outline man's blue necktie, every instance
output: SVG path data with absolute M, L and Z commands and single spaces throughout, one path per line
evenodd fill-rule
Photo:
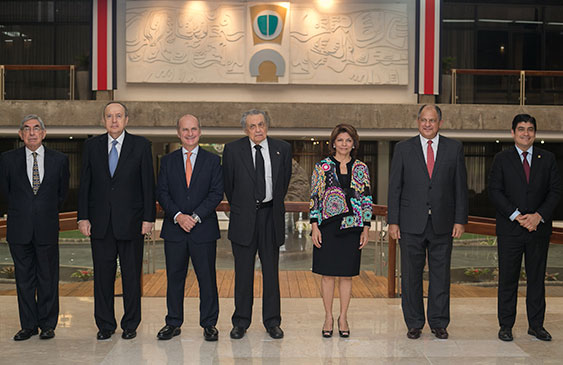
M 113 177 L 115 171 L 117 166 L 118 160 L 118 153 L 116 148 L 117 142 L 118 144 L 117 140 L 113 140 L 112 143 L 112 147 L 109 154 L 109 168 L 111 177 Z

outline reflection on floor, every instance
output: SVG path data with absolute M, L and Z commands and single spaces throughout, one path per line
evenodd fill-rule
M 551 343 L 542 342 L 526 334 L 527 327 L 524 301 L 520 299 L 513 343 L 505 343 L 497 339 L 496 298 L 461 298 L 452 300 L 451 311 L 450 340 L 439 340 L 432 336 L 428 327 L 424 327 L 422 339 L 407 340 L 399 299 L 352 299 L 349 315 L 351 338 L 345 339 L 337 337 L 323 339 L 320 332 L 324 315 L 320 299 L 282 299 L 284 340 L 272 340 L 261 326 L 261 300 L 255 300 L 253 323 L 243 340 L 231 340 L 228 335 L 231 328 L 230 319 L 233 308 L 233 299 L 220 299 L 221 312 L 217 326 L 220 332 L 220 341 L 212 343 L 203 341 L 202 331 L 198 324 L 198 298 L 185 299 L 186 321 L 182 327 L 182 334 L 169 341 L 157 341 L 156 334 L 163 325 L 166 308 L 165 298 L 143 298 L 143 318 L 136 338 L 128 341 L 121 339 L 119 328 L 111 340 L 97 341 L 95 335 L 97 330 L 94 323 L 92 298 L 70 297 L 61 298 L 60 320 L 53 340 L 40 340 L 37 335 L 26 341 L 16 342 L 11 338 L 19 329 L 16 296 L 1 296 L 0 301 L 0 362 L 4 364 L 200 364 L 362 364 L 388 364 L 392 363 L 411 364 L 560 364 L 563 357 L 563 298 L 549 298 L 545 326 L 555 338 Z M 122 302 L 118 297 L 116 305 L 118 320 L 122 313 Z
M 320 298 L 320 276 L 308 271 L 297 271 L 280 271 L 280 290 L 282 298 Z M 375 275 L 372 271 L 361 271 L 360 275 L 353 278 L 352 298 L 387 298 L 387 278 Z M 166 297 L 166 270 L 158 270 L 153 274 L 144 275 L 143 295 L 147 297 Z M 452 284 L 450 294 L 454 297 L 496 297 L 497 289 L 466 285 Z M 93 296 L 93 281 L 86 282 L 60 283 L 60 296 Z M 217 285 L 220 298 L 232 298 L 234 291 L 234 270 L 217 270 Z M 187 277 L 185 291 L 185 297 L 198 297 L 199 291 L 198 284 L 194 272 L 190 270 Z M 260 271 L 255 271 L 254 292 L 256 297 L 262 297 L 262 277 Z M 0 295 L 16 295 L 16 290 L 14 289 L 0 290 Z M 120 278 L 118 279 L 115 288 L 117 295 L 122 293 Z M 424 281 L 424 288 L 426 294 L 428 282 Z M 338 292 L 335 288 L 335 296 L 338 297 Z

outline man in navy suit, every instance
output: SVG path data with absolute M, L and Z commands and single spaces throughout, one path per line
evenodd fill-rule
M 270 117 L 263 111 L 253 109 L 243 114 L 241 124 L 247 137 L 226 144 L 223 156 L 223 171 L 226 196 L 231 208 L 228 236 L 231 241 L 235 265 L 235 310 L 232 317 L 233 328 L 229 336 L 234 339 L 241 339 L 250 325 L 252 317 L 254 270 L 257 251 L 261 262 L 263 281 L 263 304 L 262 313 L 263 323 L 270 336 L 275 339 L 283 339 L 284 333 L 280 326 L 281 316 L 278 267 L 279 263 L 279 247 L 285 243 L 285 212 L 284 199 L 288 189 L 292 171 L 292 160 L 291 147 L 287 142 L 267 137 Z
M 102 340 L 110 338 L 117 327 L 114 310 L 114 287 L 118 256 L 121 270 L 124 312 L 121 322 L 122 339 L 131 339 L 136 337 L 136 330 L 141 320 L 141 282 L 144 236 L 152 231 L 156 213 L 151 145 L 147 139 L 127 133 L 124 129 L 128 123 L 128 111 L 124 104 L 113 101 L 107 104 L 103 110 L 102 119 L 107 133 L 88 139 L 84 144 L 78 204 L 78 227 L 82 234 L 91 237 L 91 243 L 94 268 L 94 284 L 95 318 L 98 329 L 97 339 Z
M 388 209 L 389 234 L 393 238 L 399 240 L 401 250 L 402 292 L 402 307 L 404 318 L 408 328 L 407 336 L 410 340 L 419 338 L 425 323 L 422 276 L 427 256 L 429 269 L 429 283 L 427 317 L 432 332 L 438 339 L 448 339 L 447 327 L 450 319 L 450 267 L 453 238 L 458 238 L 462 235 L 468 216 L 468 206 L 466 172 L 462 143 L 438 134 L 443 121 L 440 107 L 433 105 L 424 105 L 419 109 L 417 120 L 419 135 L 398 143 L 395 148 L 391 165 L 389 184 Z
M 198 280 L 200 295 L 200 325 L 203 329 L 204 339 L 208 341 L 216 341 L 218 337 L 217 322 L 219 310 L 215 263 L 216 259 L 216 240 L 221 237 L 215 209 L 223 198 L 223 179 L 219 156 L 205 150 L 198 145 L 201 134 L 200 123 L 195 116 L 188 114 L 181 117 L 177 122 L 177 133 L 183 147 L 163 157 L 158 177 L 157 198 L 165 213 L 161 236 L 164 240 L 167 280 L 167 309 L 166 324 L 156 336 L 161 340 L 168 340 L 180 334 L 184 316 L 183 304 L 185 283 L 190 256 Z
M 545 341 L 550 341 L 552 337 L 543 326 L 546 308 L 544 283 L 549 242 L 552 231 L 553 213 L 560 199 L 561 193 L 561 180 L 555 157 L 552 153 L 534 146 L 537 127 L 535 118 L 527 114 L 517 114 L 513 120 L 511 133 L 515 142 L 515 146 L 498 153 L 495 157 L 490 173 L 488 190 L 490 199 L 496 208 L 496 230 L 498 241 L 499 275 L 498 300 L 499 339 L 505 341 L 513 341 L 512 328 L 515 322 L 519 278 L 521 272 L 522 258 L 524 254 L 527 280 L 526 303 L 529 328 L 527 333 Z
M 38 327 L 41 329 L 40 339 L 49 339 L 55 336 L 54 330 L 58 321 L 59 305 L 58 289 L 59 273 L 59 250 L 58 245 L 59 223 L 59 210 L 67 194 L 69 181 L 69 166 L 67 156 L 57 151 L 43 147 L 42 142 L 46 135 L 45 125 L 38 115 L 28 115 L 21 121 L 19 135 L 26 146 L 3 153 L 0 157 L 0 183 L 2 192 L 8 202 L 7 240 L 14 261 L 18 303 L 21 329 L 14 337 L 15 341 L 26 340 L 38 333 Z

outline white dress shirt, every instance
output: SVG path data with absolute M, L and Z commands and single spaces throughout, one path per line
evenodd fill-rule
M 191 152 L 190 159 L 191 164 L 192 168 L 192 175 L 194 170 L 196 161 L 197 155 L 199 151 L 199 145 L 198 145 L 191 151 L 189 151 L 183 147 L 182 148 L 184 171 L 185 173 L 186 167 L 186 162 L 188 154 L 188 152 Z M 177 223 L 177 219 L 178 215 L 183 214 L 180 210 L 174 216 L 173 220 L 176 225 Z M 197 214 L 193 213 L 192 216 L 199 223 L 201 223 L 201 220 Z
M 33 169 L 34 159 L 32 154 L 33 152 L 25 146 L 26 158 L 26 164 L 27 174 L 31 185 L 33 188 Z M 35 152 L 37 153 L 37 161 L 39 172 L 40 182 L 42 182 L 44 175 L 44 161 L 45 149 L 42 144 Z
M 421 135 L 420 136 L 419 134 L 422 147 L 422 149 L 424 157 L 424 161 L 427 162 L 427 148 L 429 139 L 427 139 Z M 437 135 L 432 139 L 432 143 L 431 146 L 434 152 L 434 161 L 436 161 L 439 139 L 439 134 L 435 134 Z
M 531 147 L 526 151 L 528 153 L 526 157 L 531 170 L 531 168 L 533 151 L 533 146 L 529 146 Z M 509 220 L 514 221 L 516 217 L 520 215 L 521 213 L 518 208 L 510 215 Z M 517 151 L 519 155 L 521 163 L 523 164 L 524 160 L 523 152 L 525 152 L 525 151 L 521 150 L 518 146 L 515 145 Z M 544 222 L 543 217 L 540 222 Z
M 118 158 L 119 158 L 125 135 L 125 131 L 123 131 L 120 136 L 116 139 L 118 143 L 116 145 L 116 149 L 118 154 Z M 115 140 L 108 134 L 108 156 L 113 146 L 112 142 Z
M 265 172 L 265 180 L 266 184 L 265 195 L 263 202 L 270 202 L 273 198 L 273 189 L 272 172 L 272 168 L 269 150 L 268 141 L 266 137 L 259 145 L 263 148 L 261 150 L 264 162 Z M 250 143 L 254 167 L 256 164 L 256 149 L 253 147 L 257 144 L 249 139 Z

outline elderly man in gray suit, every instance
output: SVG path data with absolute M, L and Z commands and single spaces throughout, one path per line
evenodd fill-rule
M 417 122 L 420 134 L 397 144 L 393 156 L 390 174 L 388 202 L 388 213 L 389 233 L 392 238 L 398 239 L 401 247 L 402 293 L 402 307 L 405 321 L 408 328 L 407 337 L 411 339 L 419 338 L 425 323 L 422 277 L 427 255 L 429 270 L 428 306 L 427 313 L 429 326 L 436 337 L 440 339 L 448 339 L 447 327 L 450 319 L 449 307 L 450 271 L 451 254 L 453 238 L 459 238 L 465 230 L 463 225 L 467 223 L 468 209 L 466 171 L 462 143 L 439 135 L 439 130 L 443 122 L 441 110 L 436 105 L 423 105 L 418 111 Z

